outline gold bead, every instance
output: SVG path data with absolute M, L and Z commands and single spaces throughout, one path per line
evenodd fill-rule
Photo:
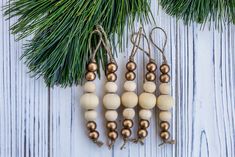
M 108 133 L 108 137 L 112 140 L 113 140 L 117 139 L 118 135 L 119 134 L 115 131 L 112 131 Z
M 169 65 L 166 64 L 162 64 L 160 67 L 160 71 L 164 74 L 168 73 L 170 70 L 170 69 Z
M 91 81 L 95 80 L 96 76 L 97 75 L 93 72 L 87 72 L 85 77 L 87 81 Z
M 125 128 L 121 130 L 121 133 L 124 138 L 127 138 L 131 136 L 131 130 L 129 129 L 125 129 Z
M 118 68 L 116 64 L 111 62 L 111 64 L 110 62 L 107 66 L 107 70 L 109 73 L 113 73 L 117 71 Z
M 170 137 L 170 133 L 167 131 L 162 131 L 160 134 L 161 139 L 166 140 L 168 140 Z
M 113 131 L 114 130 L 118 127 L 117 126 L 116 122 L 107 122 L 106 126 L 108 129 Z
M 144 138 L 148 135 L 148 131 L 144 129 L 140 129 L 139 131 L 138 129 L 138 137 L 140 138 Z
M 129 61 L 126 65 L 127 70 L 130 71 L 134 71 L 136 68 L 136 63 L 132 61 Z
M 92 121 L 88 122 L 86 126 L 88 130 L 92 131 L 96 129 L 97 126 L 95 122 L 90 122 Z
M 154 72 L 155 71 L 157 67 L 155 63 L 153 62 L 149 62 L 146 66 L 147 70 L 150 72 Z
M 93 131 L 89 133 L 89 138 L 93 140 L 95 140 L 99 138 L 99 133 L 97 131 Z
M 126 78 L 126 80 L 131 81 L 135 79 L 136 77 L 135 73 L 130 71 L 128 72 L 127 72 L 125 76 Z
M 164 121 L 165 122 L 161 122 L 160 124 L 160 128 L 164 131 L 166 131 L 170 128 L 170 124 L 169 123 Z
M 92 62 L 88 64 L 87 69 L 88 71 L 95 72 L 98 68 L 96 63 L 94 62 Z
M 149 121 L 147 120 L 140 120 L 139 124 L 140 128 L 145 129 L 147 129 L 149 126 Z
M 125 119 L 122 124 L 123 124 L 123 127 L 126 128 L 132 128 L 133 126 L 133 121 L 128 119 Z
M 115 73 L 111 73 L 107 74 L 107 80 L 111 82 L 115 82 L 117 79 L 117 77 Z
M 168 83 L 170 80 L 170 76 L 167 74 L 162 74 L 160 77 L 160 82 L 164 83 Z
M 149 81 L 153 81 L 157 78 L 156 77 L 155 73 L 151 72 L 148 72 L 146 75 L 146 80 Z

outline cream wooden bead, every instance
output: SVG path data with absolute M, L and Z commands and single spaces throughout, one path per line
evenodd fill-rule
M 123 106 L 124 106 L 128 108 L 132 108 L 136 106 L 138 102 L 138 97 L 136 93 L 132 92 L 124 92 L 122 96 L 121 95 L 121 99 Z
M 135 110 L 131 108 L 127 108 L 123 110 L 123 117 L 126 119 L 133 119 L 135 115 Z
M 173 97 L 172 97 L 168 95 L 160 95 L 157 100 L 157 105 L 160 110 L 169 110 L 174 106 L 174 102 Z
M 115 121 L 117 119 L 118 115 L 117 111 L 111 110 L 109 110 L 105 112 L 105 119 L 108 121 Z
M 155 92 L 156 88 L 156 84 L 155 83 L 150 81 L 146 81 L 143 86 L 144 91 L 150 93 L 151 93 Z
M 160 93 L 166 95 L 170 94 L 170 87 L 168 83 L 161 83 L 159 87 L 159 89 Z
M 97 96 L 93 93 L 85 93 L 85 94 L 81 96 L 80 101 L 81 106 L 85 109 L 87 110 L 94 109 L 98 106 L 99 102 L 99 100 Z
M 97 112 L 94 110 L 90 110 L 92 111 L 86 111 L 85 114 L 85 119 L 88 121 L 95 121 L 97 117 Z
M 103 104 L 106 109 L 113 109 L 113 110 L 117 109 L 120 105 L 121 104 L 120 97 L 116 94 L 106 94 L 103 98 Z
M 139 97 L 139 104 L 142 108 L 147 109 L 152 109 L 156 104 L 156 98 L 154 94 L 143 92 Z
M 87 92 L 95 92 L 96 88 L 96 86 L 94 82 L 89 81 L 85 83 L 83 89 L 84 87 L 84 91 Z
M 116 93 L 114 92 L 116 92 L 118 87 L 117 86 L 115 82 L 108 82 L 105 84 L 105 88 L 106 92 Z
M 159 118 L 161 121 L 165 121 L 169 122 L 171 119 L 171 112 L 167 111 L 161 111 L 159 114 Z
M 136 90 L 136 83 L 133 81 L 126 81 L 124 84 L 124 89 L 127 91 L 132 92 Z
M 142 109 L 139 111 L 139 115 L 141 119 L 145 120 L 149 120 L 151 118 L 152 114 L 152 112 L 150 110 Z

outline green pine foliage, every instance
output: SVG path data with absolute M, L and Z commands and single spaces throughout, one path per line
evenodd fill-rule
M 149 21 L 149 12 L 150 14 L 149 0 L 15 0 L 9 2 L 9 4 L 5 9 L 5 16 L 11 17 L 18 17 L 18 21 L 12 25 L 11 29 L 13 34 L 17 34 L 18 40 L 33 35 L 32 39 L 25 45 L 25 51 L 23 56 L 27 65 L 32 73 L 37 76 L 42 76 L 48 86 L 58 85 L 65 86 L 76 84 L 80 84 L 84 77 L 86 70 L 86 66 L 92 54 L 88 51 L 88 40 L 90 33 L 96 25 L 101 24 L 113 42 L 116 34 L 117 38 L 117 42 L 120 44 L 124 30 L 126 24 L 130 27 L 132 27 L 135 19 L 143 22 Z M 97 61 L 102 61 L 103 66 L 106 60 L 106 57 L 105 53 L 98 53 L 97 57 Z M 93 38 L 93 42 L 97 41 Z

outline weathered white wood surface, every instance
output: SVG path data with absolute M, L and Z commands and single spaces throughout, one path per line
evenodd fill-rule
M 156 113 L 151 121 L 152 125 L 145 146 L 130 144 L 124 151 L 119 149 L 122 141 L 119 139 L 112 150 L 108 150 L 106 147 L 98 148 L 87 139 L 84 125 L 83 112 L 78 103 L 79 98 L 82 93 L 82 87 L 75 87 L 63 89 L 58 87 L 51 89 L 47 88 L 41 79 L 30 78 L 25 65 L 19 59 L 22 53 L 21 47 L 23 42 L 15 42 L 15 37 L 9 34 L 9 25 L 15 20 L 5 21 L 2 15 L 2 10 L 0 17 L 0 49 L 1 53 L 0 62 L 0 157 L 115 157 L 188 157 L 235 157 L 235 58 L 235 26 L 229 25 L 225 27 L 222 34 L 213 29 L 201 31 L 199 25 L 194 24 L 188 27 L 168 16 L 162 11 L 158 11 L 158 5 L 153 3 L 152 8 L 158 25 L 163 27 L 167 31 L 169 39 L 166 51 L 167 57 L 171 66 L 172 90 L 172 94 L 176 101 L 176 106 L 173 111 L 173 117 L 171 131 L 174 137 L 177 141 L 176 145 L 170 145 L 159 147 L 160 141 L 158 136 L 159 130 L 156 123 Z M 119 65 L 118 83 L 120 87 L 119 94 L 123 92 L 122 85 L 124 81 L 125 64 L 130 51 L 130 47 L 118 57 L 117 61 Z M 138 93 L 142 92 L 142 87 L 145 60 L 143 55 L 139 55 L 137 59 L 139 67 L 137 74 L 138 89 Z M 105 141 L 104 123 L 103 116 L 98 122 L 101 133 L 101 138 Z M 104 77 L 97 82 L 99 89 L 103 91 Z M 158 62 L 160 65 L 160 56 L 155 49 L 153 51 Z M 161 43 L 162 36 L 155 35 L 155 40 Z M 1 5 L 6 4 L 6 0 L 1 0 Z M 145 26 L 146 32 L 152 26 Z M 99 97 L 102 98 L 103 92 L 99 92 Z M 103 112 L 100 105 L 100 113 Z

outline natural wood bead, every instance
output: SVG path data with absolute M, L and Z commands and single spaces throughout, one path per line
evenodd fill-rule
M 96 88 L 96 86 L 94 82 L 89 81 L 85 83 L 83 89 L 84 87 L 84 91 L 87 92 L 95 92 Z
M 138 97 L 136 93 L 132 92 L 124 92 L 122 96 L 121 95 L 121 99 L 122 105 L 128 108 L 133 108 L 137 105 L 138 101 Z
M 117 125 L 115 121 L 111 122 L 113 121 L 109 122 L 111 121 L 107 122 L 106 127 L 110 130 L 112 131 L 116 129 L 117 127 Z
M 167 122 L 164 121 L 160 123 L 160 128 L 165 131 L 169 130 L 170 126 L 171 125 Z
M 133 81 L 125 81 L 124 86 L 125 91 L 127 91 L 132 92 L 136 90 L 136 83 Z
M 139 138 L 143 138 L 147 137 L 148 133 L 148 131 L 144 129 L 140 129 L 139 131 L 138 129 L 138 136 Z
M 121 103 L 120 97 L 116 94 L 110 93 L 111 94 L 106 94 L 103 98 L 103 104 L 106 109 L 116 110 L 120 105 Z
M 112 82 L 106 82 L 105 87 L 106 92 L 115 93 L 116 92 L 118 88 L 116 83 Z
M 95 122 L 91 121 L 87 122 L 87 126 L 86 124 L 87 129 L 91 131 L 95 130 L 97 126 Z
M 146 80 L 149 81 L 153 81 L 157 78 L 156 77 L 155 73 L 151 72 L 148 72 L 146 75 Z
M 128 128 L 129 129 L 133 127 L 133 121 L 129 119 L 125 119 L 122 124 L 124 128 Z
M 166 140 L 168 140 L 170 137 L 170 133 L 167 131 L 162 131 L 160 134 L 161 139 Z
M 143 86 L 144 91 L 150 93 L 151 93 L 155 92 L 156 88 L 156 84 L 154 82 L 150 81 L 146 81 Z
M 118 115 L 117 111 L 111 110 L 107 110 L 105 113 L 105 119 L 108 121 L 115 121 L 117 119 Z
M 89 133 L 89 138 L 93 140 L 97 140 L 99 138 L 99 134 L 98 131 L 95 130 Z
M 117 71 L 118 68 L 116 64 L 114 63 L 109 63 L 107 66 L 107 70 L 109 73 L 113 73 Z
M 87 81 L 91 81 L 95 80 L 96 76 L 97 75 L 93 72 L 87 72 L 85 77 Z
M 152 112 L 149 110 L 142 109 L 139 111 L 139 115 L 141 119 L 146 120 L 150 120 L 151 116 L 152 116 Z
M 81 106 L 85 109 L 87 110 L 91 110 L 96 108 L 98 106 L 99 102 L 99 100 L 97 96 L 93 93 L 85 93 L 85 94 L 81 96 L 80 101 Z
M 123 111 L 123 117 L 126 119 L 133 119 L 135 115 L 135 110 L 131 108 L 125 108 Z
M 150 124 L 148 120 L 145 120 L 141 119 L 139 123 L 140 128 L 145 129 L 147 129 L 148 128 Z
M 132 71 L 134 71 L 136 68 L 136 63 L 131 61 L 129 61 L 126 65 L 127 70 Z
M 159 87 L 159 89 L 160 93 L 166 95 L 170 94 L 170 87 L 168 83 L 161 83 Z
M 91 72 L 95 72 L 98 68 L 97 64 L 94 62 L 92 62 L 87 65 L 87 70 Z
M 86 111 L 85 114 L 85 119 L 88 121 L 95 121 L 97 117 L 97 112 L 94 110 L 90 110 L 92 111 Z
M 170 69 L 169 65 L 166 64 L 162 64 L 160 67 L 160 71 L 164 74 L 168 73 L 170 70 Z
M 155 63 L 154 62 L 150 62 L 146 65 L 146 69 L 150 72 L 154 72 L 155 71 L 157 67 Z
M 118 133 L 116 131 L 112 131 L 108 133 L 108 135 L 109 139 L 114 140 L 116 140 L 118 136 Z
M 131 136 L 131 130 L 129 129 L 125 129 L 125 128 L 121 130 L 121 133 L 124 138 L 127 138 Z
M 152 109 L 156 104 L 156 96 L 154 94 L 150 93 L 149 93 L 144 92 L 140 94 L 139 99 L 139 104 L 142 108 L 147 109 Z
M 125 74 L 126 80 L 131 81 L 135 79 L 136 77 L 135 73 L 130 71 Z
M 160 82 L 164 83 L 168 83 L 170 80 L 170 76 L 167 74 L 164 74 L 160 75 Z
M 160 95 L 157 99 L 157 105 L 160 110 L 170 110 L 174 105 L 174 101 L 173 97 L 172 97 L 168 95 Z
M 115 73 L 108 73 L 107 76 L 107 80 L 111 82 L 115 82 L 117 79 L 117 77 Z
M 162 121 L 167 121 L 168 123 L 171 119 L 171 112 L 167 111 L 160 111 L 159 115 L 159 119 Z

